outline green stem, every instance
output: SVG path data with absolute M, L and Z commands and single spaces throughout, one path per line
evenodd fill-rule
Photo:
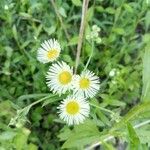
M 17 115 L 13 118 L 11 119 L 9 125 L 8 126 L 12 125 L 16 125 L 16 123 L 17 123 L 19 119 L 26 117 L 26 116 L 30 110 L 31 107 L 49 98 L 54 97 L 57 95 L 49 95 L 45 97 L 38 100 L 23 108 L 19 110 L 17 110 Z
M 149 111 L 150 106 L 150 102 L 145 102 L 143 103 L 138 105 L 132 108 L 119 122 L 115 124 L 114 125 L 111 130 L 112 131 L 113 131 L 117 130 L 121 128 L 128 122 L 134 119 L 136 119 L 134 118 L 140 115 L 140 114 L 144 112 Z
M 117 123 L 107 132 L 102 135 L 101 136 L 100 138 L 101 140 L 97 142 L 94 144 L 93 144 L 85 149 L 86 150 L 91 150 L 95 148 L 97 146 L 101 145 L 103 140 L 105 142 L 106 142 L 114 138 L 115 137 L 117 137 L 117 135 L 115 135 L 115 132 L 119 130 L 120 128 L 121 130 L 125 129 L 124 125 L 125 126 L 127 122 L 131 121 L 133 118 L 134 120 L 137 115 L 138 117 L 140 113 L 141 115 L 141 113 L 149 111 L 150 106 L 150 102 L 146 102 L 141 104 L 140 104 L 132 108 L 121 120 Z M 134 126 L 135 129 L 140 128 L 150 123 L 150 120 L 146 120 L 146 121 L 140 123 Z M 101 108 L 101 107 L 95 105 L 95 107 L 102 109 Z M 120 132 L 123 133 L 123 131 Z M 108 111 L 110 111 L 109 109 Z
M 100 109 L 104 111 L 114 115 L 115 113 L 112 111 L 102 107 L 96 105 L 92 103 L 90 103 L 90 105 Z
M 47 96 L 36 101 L 27 106 L 20 110 L 20 114 L 24 112 L 25 111 L 27 112 L 24 114 L 27 114 L 32 106 L 33 106 L 51 97 L 54 97 L 56 95 L 51 96 L 53 95 L 48 95 L 50 96 Z
M 90 56 L 88 60 L 84 69 L 84 72 L 86 70 L 88 66 L 93 55 L 94 49 L 94 41 L 92 39 L 92 48 Z

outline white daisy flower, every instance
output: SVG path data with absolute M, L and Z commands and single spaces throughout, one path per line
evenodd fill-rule
M 37 58 L 40 62 L 45 63 L 51 62 L 57 59 L 59 56 L 61 49 L 60 45 L 57 40 L 53 39 L 49 39 L 49 40 L 46 41 L 46 40 L 42 43 L 40 48 L 38 50 L 37 54 Z
M 88 70 L 84 71 L 83 71 L 80 76 L 78 75 L 75 76 L 73 80 L 73 86 L 74 92 L 75 94 L 83 96 L 87 98 L 89 97 L 91 98 L 95 96 L 98 91 L 100 87 L 99 83 L 100 85 L 99 79 L 94 73 Z
M 83 121 L 84 121 L 86 117 L 88 117 L 90 112 L 90 108 L 89 104 L 83 97 L 79 96 L 78 97 L 74 95 L 70 96 L 67 97 L 67 98 L 63 100 L 58 108 L 59 110 L 59 114 L 60 118 L 66 122 L 70 125 L 83 123 Z
M 66 91 L 71 89 L 72 82 L 73 78 L 73 68 L 72 68 L 64 62 L 62 61 L 63 62 L 59 62 L 52 64 L 52 65 L 49 69 L 49 70 L 46 76 L 47 82 L 48 87 L 55 93 L 58 93 L 60 95 L 65 93 Z

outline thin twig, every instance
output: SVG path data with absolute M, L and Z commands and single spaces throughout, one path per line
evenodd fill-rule
M 77 48 L 76 60 L 75 69 L 75 73 L 77 72 L 78 64 L 79 66 L 80 56 L 81 50 L 83 39 L 84 32 L 86 23 L 86 15 L 88 7 L 89 1 L 90 0 L 83 0 L 82 11 L 82 15 L 80 27 L 79 36 Z
M 150 123 L 150 120 L 147 120 L 143 122 L 138 124 L 133 127 L 135 129 L 139 128 L 145 125 Z M 96 147 L 102 144 L 101 140 L 100 142 L 98 142 L 94 144 L 89 147 L 88 147 L 84 150 L 91 150 Z M 113 139 L 114 137 L 115 136 L 110 136 L 106 138 L 102 141 L 106 142 Z

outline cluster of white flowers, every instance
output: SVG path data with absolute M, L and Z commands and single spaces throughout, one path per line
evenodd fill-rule
M 92 31 L 88 34 L 86 35 L 86 39 L 90 41 L 91 40 L 95 41 L 97 44 L 101 43 L 102 40 L 101 39 L 99 36 L 99 33 L 101 29 L 96 25 L 93 25 L 92 27 Z
M 38 50 L 37 54 L 37 58 L 40 62 L 45 64 L 46 63 L 55 61 L 49 68 L 49 70 L 47 73 L 46 77 L 47 85 L 53 93 L 60 94 L 58 95 L 64 94 L 67 92 L 72 93 L 67 96 L 67 98 L 63 100 L 58 108 L 59 115 L 61 119 L 65 121 L 70 125 L 82 123 L 85 119 L 85 118 L 89 116 L 90 110 L 89 101 L 88 103 L 87 98 L 91 98 L 95 96 L 98 91 L 100 87 L 100 85 L 99 78 L 92 72 L 88 70 L 83 71 L 80 75 L 74 74 L 73 71 L 73 67 L 71 67 L 63 61 L 56 61 L 60 54 L 61 50 L 61 47 L 57 40 L 53 39 L 49 39 L 51 40 L 44 41 L 41 45 L 41 46 Z

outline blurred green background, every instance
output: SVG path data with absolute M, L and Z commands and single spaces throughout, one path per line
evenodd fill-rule
M 44 65 L 39 63 L 36 58 L 37 50 L 42 42 L 50 38 L 57 38 L 61 45 L 62 51 L 59 60 L 64 60 L 70 65 L 75 66 L 75 59 L 76 49 L 81 18 L 82 4 L 82 0 L 56 0 L 55 3 L 57 14 L 51 1 L 47 0 L 0 0 L 0 150 L 34 150 L 38 149 L 47 150 L 53 150 L 60 149 L 64 141 L 69 137 L 69 133 L 71 129 L 66 126 L 59 120 L 56 108 L 58 103 L 46 104 L 43 108 L 41 103 L 37 104 L 36 106 L 32 107 L 27 117 L 17 123 L 16 126 L 8 126 L 10 119 L 16 115 L 17 110 L 26 106 L 39 99 L 43 96 L 50 92 L 45 83 L 45 75 L 48 68 L 49 64 Z M 101 28 L 100 36 L 103 42 L 95 46 L 94 53 L 89 66 L 89 69 L 94 71 L 101 79 L 101 90 L 93 100 L 98 105 L 109 108 L 114 111 L 119 115 L 123 115 L 135 105 L 140 102 L 142 87 L 142 59 L 145 46 L 150 40 L 150 34 L 148 34 L 150 30 L 150 2 L 147 0 L 94 0 L 89 2 L 86 31 L 85 35 L 91 28 L 95 24 Z M 101 130 L 106 129 L 111 126 L 113 122 L 109 116 L 97 110 L 91 110 L 90 120 Z M 91 52 L 91 45 L 84 39 L 83 44 L 79 72 L 82 70 Z M 115 68 L 115 75 L 112 77 L 110 73 Z M 68 33 L 68 39 L 65 33 L 64 28 Z M 62 22 L 60 20 L 57 13 L 61 16 Z M 29 121 L 25 122 L 26 118 Z

